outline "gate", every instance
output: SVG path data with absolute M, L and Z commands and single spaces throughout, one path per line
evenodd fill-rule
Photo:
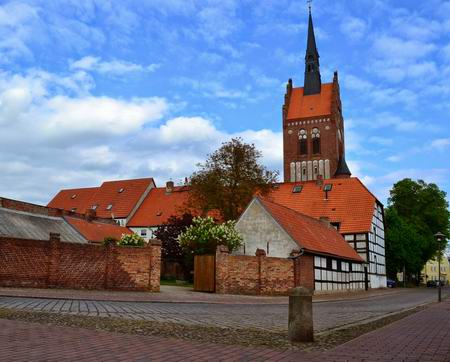
M 204 292 L 215 292 L 215 255 L 196 255 L 194 258 L 194 290 Z

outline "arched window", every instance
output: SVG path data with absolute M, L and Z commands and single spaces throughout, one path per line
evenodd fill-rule
M 308 151 L 307 140 L 307 134 L 306 130 L 302 129 L 299 132 L 299 151 L 300 155 L 307 155 Z
M 321 152 L 320 134 L 320 130 L 317 128 L 313 128 L 312 132 L 312 140 L 313 154 L 320 154 Z

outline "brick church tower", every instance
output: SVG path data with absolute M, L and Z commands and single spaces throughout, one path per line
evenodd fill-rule
M 291 78 L 288 82 L 283 109 L 283 134 L 284 182 L 291 182 L 315 180 L 321 176 L 325 179 L 334 178 L 350 177 L 351 173 L 346 163 L 345 158 L 344 122 L 342 114 L 339 85 L 337 72 L 335 72 L 332 83 L 326 83 L 322 84 L 320 72 L 319 57 L 315 39 L 312 17 L 310 9 L 306 55 L 305 60 L 305 70 L 304 87 L 294 87 Z

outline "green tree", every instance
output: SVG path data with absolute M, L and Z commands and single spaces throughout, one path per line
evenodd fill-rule
M 270 171 L 259 163 L 262 153 L 257 150 L 253 144 L 245 144 L 241 138 L 235 138 L 228 142 L 223 143 L 221 147 L 208 157 L 205 163 L 198 165 L 200 169 L 191 176 L 190 183 L 192 191 L 190 203 L 193 208 L 200 208 L 204 214 L 212 210 L 218 211 L 224 220 L 236 220 L 257 191 L 263 195 L 269 191 L 271 186 L 277 179 L 278 173 Z
M 422 263 L 421 239 L 412 226 L 406 222 L 403 218 L 399 216 L 395 208 L 390 207 L 386 209 L 385 216 L 386 224 L 387 228 L 386 233 L 386 264 L 387 274 L 390 278 L 395 279 L 397 278 L 397 273 L 405 269 L 407 274 L 415 274 L 422 268 L 423 262 Z
M 387 265 L 391 272 L 400 271 L 406 266 L 410 274 L 418 274 L 426 262 L 437 255 L 440 250 L 444 250 L 446 245 L 443 243 L 439 245 L 434 236 L 436 232 L 441 232 L 448 236 L 450 232 L 450 213 L 448 209 L 449 205 L 446 199 L 446 193 L 438 188 L 433 182 L 429 184 L 421 180 L 417 181 L 405 179 L 396 183 L 390 193 L 389 204 L 386 214 L 387 231 L 386 238 Z M 401 251 L 400 256 L 395 253 Z

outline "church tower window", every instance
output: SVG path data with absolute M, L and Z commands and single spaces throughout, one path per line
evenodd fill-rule
M 321 153 L 320 134 L 320 130 L 317 128 L 313 128 L 312 133 L 312 138 L 313 154 L 319 154 Z
M 299 132 L 299 151 L 300 155 L 307 155 L 308 151 L 307 142 L 307 134 L 306 130 L 302 129 Z

